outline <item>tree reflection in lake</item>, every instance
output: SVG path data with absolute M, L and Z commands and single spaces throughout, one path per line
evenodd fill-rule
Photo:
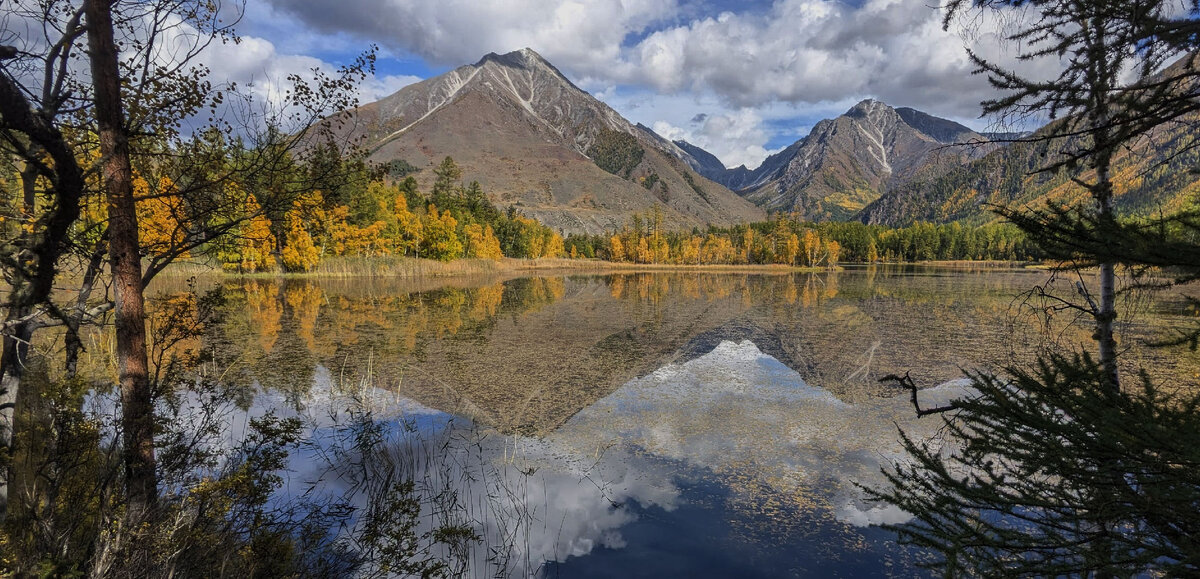
M 205 338 L 228 382 L 240 385 L 244 407 L 284 406 L 316 417 L 347 400 L 374 400 L 385 391 L 444 419 L 460 416 L 476 425 L 417 429 L 429 449 L 451 456 L 470 451 L 475 461 L 428 462 L 443 468 L 422 468 L 431 496 L 451 490 L 471 508 L 462 514 L 483 538 L 467 558 L 473 574 L 486 575 L 496 564 L 517 575 L 538 571 L 544 561 L 560 561 L 552 570 L 573 576 L 592 564 L 621 575 L 670 571 L 671 553 L 691 553 L 698 574 L 788 575 L 821 571 L 856 575 L 910 569 L 912 559 L 867 524 L 900 520 L 905 516 L 886 505 L 863 504 L 853 483 L 877 482 L 879 465 L 899 455 L 896 424 L 917 435 L 929 435 L 936 423 L 916 421 L 905 398 L 878 385 L 880 375 L 921 367 L 930 384 L 958 379 L 962 369 L 1002 364 L 1033 355 L 1023 332 L 1042 332 L 1015 315 L 1014 296 L 1042 274 L 1018 271 L 870 268 L 854 271 L 773 275 L 653 273 L 463 281 L 457 286 L 415 286 L 378 280 L 335 282 L 255 279 L 225 282 L 226 319 Z M 1157 366 L 1164 372 L 1192 371 L 1196 357 L 1179 355 Z M 1052 327 L 1059 339 L 1086 341 L 1088 328 Z M 314 434 L 335 427 L 314 419 Z M 938 390 L 945 397 L 957 392 L 952 384 Z M 395 441 L 391 453 L 414 442 Z

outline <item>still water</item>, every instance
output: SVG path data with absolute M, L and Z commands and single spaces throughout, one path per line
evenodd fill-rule
M 315 445 L 293 457 L 285 493 L 371 486 L 340 468 L 352 461 L 331 450 L 351 408 L 384 426 L 388 469 L 400 469 L 426 495 L 420 523 L 426 531 L 448 521 L 471 528 L 478 537 L 454 550 L 463 576 L 659 577 L 916 576 L 930 556 L 901 546 L 879 524 L 904 522 L 907 515 L 888 505 L 865 502 L 858 485 L 882 485 L 881 468 L 903 458 L 897 430 L 937 442 L 939 417 L 917 419 L 905 394 L 878 381 L 886 374 L 911 372 L 931 405 L 968 392 L 963 372 L 1029 362 L 1040 348 L 1086 347 L 1090 328 L 1053 314 L 1022 292 L 1047 281 L 1046 272 L 1000 269 L 869 268 L 826 273 L 778 275 L 651 273 L 412 282 L 273 280 L 224 281 L 224 320 L 204 337 L 247 416 L 269 411 L 307 418 Z M 1181 302 L 1160 298 L 1129 303 L 1138 313 L 1122 328 L 1129 344 L 1153 335 L 1148 327 L 1188 323 Z M 1126 361 L 1168 377 L 1193 373 L 1195 354 L 1152 351 Z M 443 545 L 429 548 L 436 555 L 451 551 Z

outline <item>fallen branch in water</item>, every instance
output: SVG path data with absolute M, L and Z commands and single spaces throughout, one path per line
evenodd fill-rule
M 939 406 L 931 408 L 921 408 L 918 398 L 918 388 L 908 372 L 902 377 L 895 374 L 890 374 L 879 379 L 879 382 L 894 382 L 900 386 L 910 391 L 912 404 L 916 412 L 918 417 L 922 417 L 933 414 L 941 414 L 958 408 L 958 405 L 954 402 L 944 406 Z

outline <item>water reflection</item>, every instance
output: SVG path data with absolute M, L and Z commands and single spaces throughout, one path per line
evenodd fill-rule
M 751 340 L 762 350 L 847 402 L 885 394 L 875 382 L 880 375 L 906 368 L 921 368 L 932 383 L 955 378 L 960 370 L 1006 358 L 1011 350 L 1002 340 L 1016 275 L 936 278 L 835 272 L 768 276 L 683 274 L 625 274 L 603 277 L 527 278 L 463 288 L 445 288 L 407 292 L 402 286 L 379 283 L 319 285 L 305 280 L 254 280 L 227 284 L 228 312 L 220 340 L 237 379 L 287 391 L 306 388 L 316 365 L 328 368 L 340 383 L 366 382 L 402 393 L 424 404 L 475 419 L 509 433 L 543 434 L 627 382 L 670 363 L 701 356 L 723 341 Z
M 510 575 L 543 573 L 543 561 L 559 561 L 550 571 L 586 576 L 592 567 L 614 574 L 759 575 L 911 573 L 914 554 L 901 551 L 870 524 L 904 520 L 892 506 L 863 503 L 855 484 L 877 484 L 881 465 L 900 456 L 896 425 L 917 436 L 931 436 L 936 420 L 916 421 L 905 398 L 879 384 L 879 376 L 911 369 L 927 385 L 951 382 L 924 394 L 932 400 L 961 394 L 961 368 L 998 367 L 1030 358 L 1042 340 L 1029 337 L 1050 330 L 1063 342 L 1087 342 L 1089 328 L 1023 322 L 1015 295 L 1045 277 L 1040 272 L 869 268 L 856 271 L 774 275 L 650 273 L 467 281 L 451 286 L 371 280 L 351 283 L 256 279 L 224 282 L 224 322 L 207 330 L 204 344 L 227 383 L 238 385 L 242 407 L 286 407 L 320 415 L 349 400 L 377 399 L 381 391 L 405 401 L 399 408 L 441 418 L 418 429 L 419 439 L 397 441 L 392 451 L 412 457 L 415 444 L 452 462 L 426 462 L 418 469 L 431 489 L 452 488 L 474 508 L 463 513 L 486 539 L 469 554 L 471 575 L 492 575 L 500 565 Z M 1152 354 L 1163 358 L 1154 371 L 1177 374 L 1196 367 L 1196 356 Z M 334 427 L 314 419 L 314 434 Z M 449 420 L 455 415 L 485 429 Z

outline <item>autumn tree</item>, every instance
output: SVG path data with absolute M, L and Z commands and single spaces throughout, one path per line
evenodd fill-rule
M 423 226 L 422 251 L 425 257 L 441 261 L 449 261 L 461 256 L 463 249 L 462 245 L 456 234 L 457 222 L 448 210 L 440 214 L 435 206 L 431 205 L 428 210 L 428 214 Z
M 554 258 L 561 257 L 564 253 L 564 241 L 562 236 L 548 227 L 542 226 L 543 241 L 541 257 Z
M 222 247 L 213 241 L 240 229 L 245 199 L 230 198 L 223 182 L 268 173 L 292 152 L 315 120 L 351 103 L 353 81 L 369 68 L 370 55 L 332 77 L 319 72 L 313 84 L 294 78 L 300 90 L 291 91 L 275 121 L 291 123 L 285 130 L 263 132 L 257 125 L 235 127 L 221 107 L 244 94 L 232 86 L 215 86 L 195 58 L 213 42 L 235 38 L 218 4 L 172 0 L 120 4 L 109 0 L 47 0 L 6 6 L 4 39 L 20 45 L 0 47 L 0 114 L 0 145 L 22 165 L 23 191 L 39 202 L 28 207 L 38 214 L 21 246 L 36 253 L 18 263 L 4 265 L 5 273 L 20 280 L 9 300 L 6 315 L 22 322 L 4 325 L 4 335 L 25 343 L 36 328 L 59 324 L 66 328 L 67 370 L 73 373 L 73 358 L 79 347 L 78 328 L 111 308 L 120 377 L 122 436 L 129 515 L 135 519 L 150 511 L 156 501 L 152 386 L 146 374 L 146 346 L 143 290 L 153 277 L 179 257 Z M 79 292 L 67 303 L 54 303 L 52 294 L 39 292 L 54 277 L 70 241 L 76 241 L 83 268 Z M 0 391 L 0 431 L 11 423 L 7 397 L 15 397 L 27 350 L 13 346 L 0 359 L 0 373 L 7 377 Z M 175 221 L 147 248 L 140 244 L 139 201 L 146 219 Z M 88 196 L 102 197 L 104 209 L 76 228 L 80 205 L 95 206 Z M 134 187 L 134 162 L 148 178 L 144 198 Z M 205 112 L 210 122 L 195 130 L 187 129 Z M 92 296 L 95 287 L 113 287 L 110 296 Z M 93 169 L 85 176 L 77 159 L 86 159 Z M 174 38 L 171 50 L 161 50 L 164 36 Z M 6 492 L 7 471 L 0 482 L 0 496 Z M 30 37 L 8 35 L 9 31 L 29 31 Z M 102 280 L 106 254 L 109 280 Z M 0 517 L 7 504 L 0 499 Z M 242 138 L 229 138 L 237 130 Z
M 177 188 L 169 177 L 164 175 L 158 179 L 157 187 L 152 188 L 150 184 L 144 177 L 138 175 L 133 178 L 133 194 L 136 200 L 139 228 L 139 242 L 143 251 L 153 254 L 161 254 L 183 245 L 186 234 L 185 209 Z M 177 257 L 187 257 L 187 252 L 183 251 Z
M 784 264 L 795 265 L 800 253 L 800 239 L 796 234 L 792 233 L 786 238 L 782 260 Z
M 686 243 L 682 250 L 680 258 L 681 263 L 689 265 L 697 265 L 701 263 L 701 248 L 704 240 L 698 236 L 693 235 L 688 238 Z
M 730 239 L 724 236 L 720 236 L 710 233 L 705 239 L 701 249 L 701 262 L 708 264 L 730 264 L 735 263 L 736 255 L 736 251 Z
M 392 236 L 396 251 L 402 255 L 406 255 L 417 252 L 423 238 L 423 227 L 419 216 L 408 209 L 407 200 L 408 196 L 402 192 L 394 198 L 393 211 L 395 218 L 395 228 Z
M 484 226 L 474 223 L 464 227 L 465 247 L 465 257 L 482 259 L 499 260 L 503 257 L 499 243 L 490 225 Z
M 609 241 L 610 253 L 609 260 L 618 262 L 626 260 L 626 252 L 620 236 L 614 234 Z
M 253 194 L 247 194 L 245 213 L 251 217 L 244 224 L 242 230 L 236 238 L 238 250 L 234 263 L 240 271 L 251 273 L 268 270 L 276 264 L 272 254 L 276 245 L 276 240 L 271 231 L 271 223 L 263 213 Z
M 304 272 L 311 270 L 319 260 L 319 253 L 307 228 L 302 213 L 303 206 L 298 201 L 293 210 L 288 212 L 285 218 L 286 230 L 284 244 L 280 254 L 283 266 L 289 271 Z
M 800 241 L 800 248 L 801 254 L 804 258 L 804 265 L 811 267 L 819 265 L 821 259 L 822 243 L 819 236 L 815 230 L 810 228 L 805 228 Z
M 825 261 L 828 267 L 835 268 L 838 264 L 841 251 L 841 246 L 836 240 L 830 239 L 824 242 Z

